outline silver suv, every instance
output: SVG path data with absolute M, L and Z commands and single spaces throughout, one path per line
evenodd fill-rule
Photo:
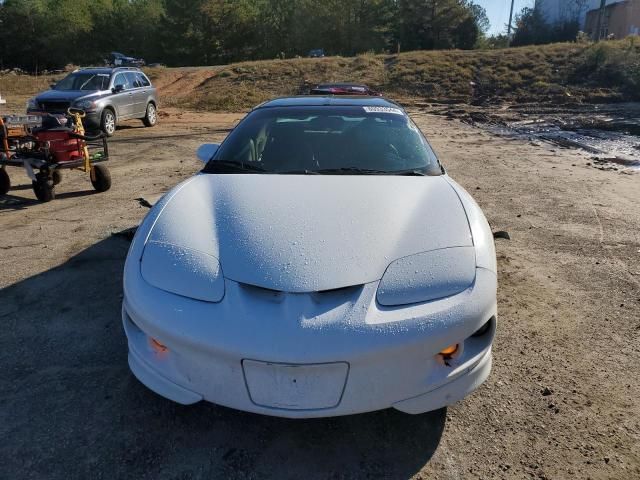
M 147 127 L 153 127 L 158 121 L 158 110 L 157 92 L 146 75 L 136 67 L 117 67 L 115 68 L 86 68 L 75 71 L 51 86 L 50 90 L 43 92 L 27 102 L 27 113 L 66 113 L 69 107 L 81 109 L 86 112 L 85 125 L 86 129 L 99 129 L 109 136 L 113 135 L 119 122 L 129 119 L 141 119 Z

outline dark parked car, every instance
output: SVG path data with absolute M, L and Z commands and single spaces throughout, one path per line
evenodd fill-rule
M 320 58 L 325 57 L 325 53 L 323 49 L 313 49 L 309 51 L 308 56 L 308 57 L 313 58 Z
M 317 85 L 310 90 L 310 95 L 352 95 L 375 96 L 382 96 L 382 94 L 372 89 L 365 85 L 349 83 L 330 83 L 326 84 L 321 84 Z
M 41 93 L 27 102 L 27 113 L 66 113 L 70 107 L 81 109 L 86 112 L 85 126 L 90 130 L 100 129 L 109 136 L 113 135 L 118 122 L 129 119 L 141 119 L 147 127 L 152 127 L 158 122 L 157 110 L 158 106 L 157 93 L 147 76 L 137 68 L 129 67 L 105 68 L 89 68 L 76 70 L 52 86 L 50 90 Z
M 127 56 L 121 53 L 117 52 L 111 52 L 111 58 L 108 64 L 113 67 L 124 66 L 142 67 L 146 64 L 144 59 Z

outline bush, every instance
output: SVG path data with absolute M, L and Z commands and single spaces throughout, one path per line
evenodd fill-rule
M 583 31 L 579 31 L 576 37 L 576 42 L 580 44 L 586 44 L 591 43 L 591 39 L 589 35 Z
M 633 38 L 623 42 L 600 42 L 589 47 L 583 53 L 575 70 L 572 80 L 583 82 L 587 81 L 594 84 L 618 88 L 635 98 L 640 98 L 640 48 L 637 47 Z

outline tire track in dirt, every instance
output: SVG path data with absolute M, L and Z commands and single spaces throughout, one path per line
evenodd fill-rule
M 198 88 L 217 74 L 220 69 L 218 66 L 205 69 L 187 70 L 182 69 L 160 74 L 154 81 L 155 84 L 158 89 L 160 97 L 165 102 L 169 104 L 174 104 L 185 98 L 197 95 Z

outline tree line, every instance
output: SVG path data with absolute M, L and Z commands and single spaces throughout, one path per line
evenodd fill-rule
M 573 18 L 570 17 L 566 20 L 555 23 L 549 23 L 539 9 L 526 7 L 519 14 L 516 19 L 516 29 L 515 34 L 511 43 L 514 46 L 519 46 L 535 44 L 537 45 L 550 43 L 571 41 L 575 40 L 578 34 L 580 26 L 577 15 Z M 582 0 L 572 0 L 578 5 Z
M 98 64 L 113 51 L 172 66 L 221 64 L 234 61 L 304 56 L 312 49 L 323 49 L 327 55 L 351 55 L 369 51 L 380 52 L 451 48 L 470 49 L 480 44 L 489 25 L 485 11 L 471 0 L 4 0 L 0 3 L 0 66 L 5 69 L 17 67 L 30 71 L 60 68 L 69 63 L 85 65 Z

